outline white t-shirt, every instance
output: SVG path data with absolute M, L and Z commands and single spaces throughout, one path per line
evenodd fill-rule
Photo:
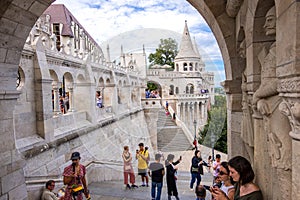
M 213 175 L 214 177 L 218 176 L 218 172 L 220 167 L 220 163 L 222 162 L 213 161 L 213 168 L 215 168 L 218 164 L 218 167 L 213 171 Z

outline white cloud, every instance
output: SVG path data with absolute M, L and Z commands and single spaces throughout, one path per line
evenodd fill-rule
M 100 44 L 122 33 L 138 29 L 145 28 L 167 29 L 182 34 L 185 20 L 187 20 L 191 35 L 195 37 L 200 50 L 206 54 L 205 57 L 209 54 L 209 59 L 217 65 L 223 64 L 219 48 L 213 35 L 205 21 L 199 13 L 185 0 L 101 0 L 58 0 L 54 3 L 64 4 L 94 39 Z M 145 35 L 145 37 L 151 37 L 151 35 Z M 103 51 L 107 47 L 102 47 Z

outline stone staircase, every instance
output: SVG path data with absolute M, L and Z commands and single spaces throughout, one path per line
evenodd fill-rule
M 157 138 L 158 150 L 163 152 L 184 151 L 192 149 L 192 145 L 189 142 L 181 128 L 176 125 L 176 124 L 172 119 L 170 115 L 168 116 L 167 117 L 164 110 L 161 111 L 160 110 L 158 114 L 157 129 Z

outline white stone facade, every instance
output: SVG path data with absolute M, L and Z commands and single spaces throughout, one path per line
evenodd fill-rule
M 228 137 L 229 157 L 239 154 L 250 157 L 252 147 L 253 166 L 256 174 L 256 181 L 262 190 L 265 199 L 289 199 L 296 200 L 300 199 L 299 187 L 300 169 L 299 114 L 300 50 L 299 39 L 300 1 L 276 0 L 254 0 L 250 1 L 232 0 L 227 1 L 213 0 L 188 0 L 204 17 L 213 31 L 221 50 L 225 65 L 226 79 L 224 84 L 228 99 Z M 81 116 L 80 105 L 76 101 L 85 101 L 85 95 L 80 98 L 75 94 L 74 104 L 75 116 L 80 119 L 76 124 L 84 127 L 77 132 L 68 133 L 57 140 L 54 131 L 54 122 L 51 98 L 52 83 L 54 79 L 48 69 L 52 66 L 52 71 L 56 70 L 55 64 L 49 64 L 58 60 L 52 59 L 51 55 L 53 44 L 48 51 L 44 44 L 48 46 L 47 37 L 37 42 L 34 34 L 30 41 L 36 44 L 36 49 L 28 52 L 24 51 L 24 45 L 30 32 L 36 21 L 54 0 L 18 1 L 3 0 L 0 21 L 1 44 L 0 53 L 0 128 L 0 157 L 1 163 L 0 180 L 0 199 L 34 199 L 27 192 L 26 184 L 35 180 L 28 180 L 28 165 L 33 166 L 31 174 L 46 174 L 47 170 L 51 171 L 59 166 L 63 167 L 67 162 L 73 150 L 79 150 L 83 155 L 83 159 L 89 159 L 88 147 L 84 146 L 78 136 L 85 135 L 93 131 L 93 127 L 82 125 L 86 122 L 93 123 L 98 120 L 92 112 L 95 108 L 95 102 L 89 102 L 83 108 L 89 110 L 83 112 L 85 116 Z M 66 75 L 67 79 L 74 81 L 73 90 L 82 93 L 87 92 L 90 99 L 94 99 L 94 92 L 100 83 L 113 94 L 107 97 L 109 103 L 112 98 L 112 110 L 118 109 L 117 104 L 117 84 L 128 90 L 132 87 L 124 87 L 129 83 L 124 72 L 114 67 L 108 70 L 92 63 L 102 63 L 101 52 L 95 50 L 90 63 L 85 69 L 79 68 L 88 54 L 78 51 L 72 51 L 72 44 L 67 41 L 66 55 L 73 54 L 77 56 L 73 59 L 64 59 L 72 62 L 66 64 L 62 70 L 55 72 L 58 81 L 62 81 L 62 75 Z M 262 65 L 258 56 L 264 47 L 266 53 L 275 52 L 273 59 L 275 66 L 275 75 L 276 95 L 264 93 L 266 97 L 256 94 L 260 101 L 268 97 L 278 96 L 281 101 L 278 108 L 288 121 L 282 120 L 285 124 L 281 126 L 279 130 L 285 129 L 284 135 L 278 132 L 268 132 L 265 127 L 274 129 L 266 124 L 268 117 L 261 112 L 249 119 L 243 119 L 252 108 L 253 95 L 261 87 L 263 74 Z M 264 32 L 265 16 L 274 5 L 276 13 L 276 36 L 268 35 Z M 253 125 L 253 147 L 245 143 L 241 133 L 246 121 Z M 279 152 L 288 153 L 278 157 L 273 156 L 275 152 L 270 149 L 270 136 L 274 137 L 274 133 L 278 138 L 284 150 Z M 24 74 L 29 74 L 24 79 L 30 81 L 21 89 L 16 89 L 16 81 L 20 64 L 23 65 Z M 132 115 L 117 115 L 109 121 L 103 121 L 103 126 L 115 120 L 119 121 L 122 116 L 124 120 L 128 120 L 124 126 L 127 127 L 131 117 L 139 114 L 131 111 Z M 244 39 L 246 51 L 244 60 L 240 58 L 238 48 Z M 99 75 L 91 76 L 92 71 L 98 71 L 106 72 L 102 80 Z M 30 138 L 28 144 L 34 145 L 20 145 L 20 139 Z M 113 137 L 122 134 L 117 131 L 108 133 Z M 72 71 L 67 65 L 78 68 L 78 74 Z M 268 51 L 275 41 L 276 51 Z M 101 172 L 107 174 L 106 180 L 110 179 L 110 170 Z M 21 126 L 15 123 L 23 123 L 25 130 L 22 134 Z M 241 87 L 243 80 L 246 80 L 246 90 Z M 291 159 L 286 163 L 281 162 L 286 156 Z M 124 109 L 122 113 L 126 113 L 126 103 L 121 103 Z M 34 87 L 34 94 L 26 87 Z M 243 102 L 248 102 L 248 107 L 242 107 Z M 72 112 L 59 117 L 72 116 Z M 41 141 L 46 141 L 45 145 L 39 146 Z M 131 99 L 125 96 L 124 102 Z M 105 116 L 110 115 L 109 109 Z M 279 177 L 278 172 L 285 176 Z M 118 76 L 111 78 L 117 72 Z M 136 79 L 137 85 L 141 83 Z M 99 133 L 101 139 L 105 138 Z M 25 152 L 19 151 L 21 147 Z M 245 101 L 246 97 L 251 100 Z M 102 177 L 93 176 L 97 179 Z

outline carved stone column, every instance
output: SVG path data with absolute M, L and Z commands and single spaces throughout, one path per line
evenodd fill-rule
M 68 87 L 69 93 L 69 107 L 70 105 L 68 112 L 74 112 L 75 111 L 74 107 L 73 94 L 73 87 Z
M 205 112 L 205 104 L 202 100 L 201 102 L 201 118 L 203 123 L 204 123 L 204 119 L 205 115 L 204 110 Z
M 54 115 L 58 115 L 61 114 L 59 107 L 59 92 L 58 88 L 57 83 L 53 83 L 52 85 L 53 93 L 53 97 L 54 109 L 53 111 Z
M 300 155 L 300 105 L 300 98 L 296 96 L 300 96 L 299 93 L 293 93 L 295 94 L 290 94 L 291 97 L 285 97 L 283 101 L 279 106 L 280 111 L 285 115 L 288 117 L 291 128 L 291 130 L 289 133 L 292 139 L 292 161 L 291 165 L 292 169 L 292 177 L 290 181 L 293 183 L 292 186 L 292 195 L 291 195 L 293 200 L 300 199 L 299 189 L 300 185 L 298 182 L 299 182 L 300 176 L 299 172 L 300 168 L 300 163 L 299 159 Z

